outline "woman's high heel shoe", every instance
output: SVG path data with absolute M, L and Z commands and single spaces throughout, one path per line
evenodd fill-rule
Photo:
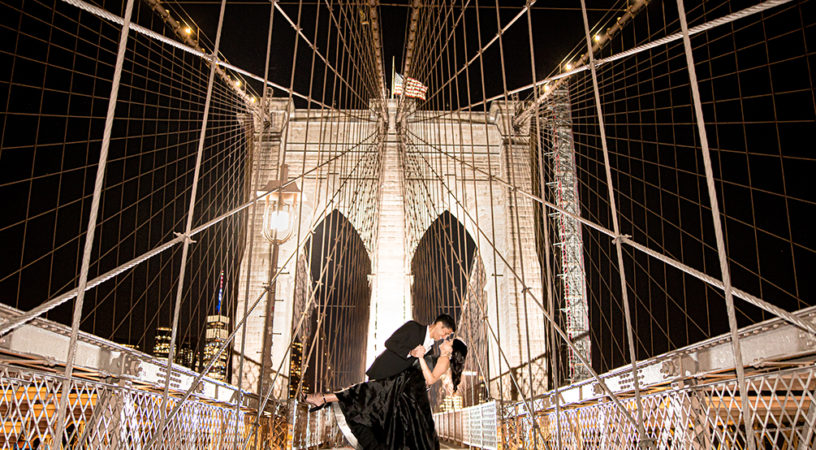
M 318 405 L 315 404 L 308 401 L 306 395 L 302 395 L 301 397 L 301 401 L 310 405 L 312 406 L 308 408 L 308 412 L 313 412 L 318 411 L 328 406 L 329 404 L 325 399 L 325 394 L 321 394 L 322 400 L 323 400 L 322 404 Z

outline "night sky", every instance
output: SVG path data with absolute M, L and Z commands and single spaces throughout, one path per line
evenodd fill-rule
M 251 0 L 236 2 L 228 2 L 224 19 L 224 27 L 221 49 L 230 62 L 255 74 L 263 76 L 270 7 L 268 0 Z M 582 38 L 580 7 L 575 1 L 556 0 L 533 6 L 531 10 L 536 37 L 535 44 L 538 77 L 543 77 L 552 71 Z M 391 86 L 391 62 L 394 57 L 397 72 L 401 71 L 404 45 L 411 9 L 409 0 L 382 2 L 379 9 L 381 25 L 386 82 L 386 88 Z M 276 10 L 269 78 L 287 86 L 291 69 L 293 35 L 291 27 Z M 503 38 L 507 60 L 519 61 L 526 70 L 507 70 L 508 86 L 516 87 L 530 82 L 528 39 L 526 18 L 522 17 L 519 23 L 510 28 Z M 163 4 L 184 9 L 212 41 L 216 34 L 220 1 L 168 1 Z M 318 39 L 313 39 L 315 11 L 314 1 L 289 1 L 278 2 L 293 21 L 297 20 L 300 7 L 303 32 L 316 42 L 323 52 L 325 45 L 325 34 L 318 33 Z M 482 41 L 486 42 L 494 36 L 497 30 L 494 3 L 482 0 L 479 4 L 482 30 Z M 485 54 L 485 64 L 492 76 L 487 79 L 488 96 L 499 94 L 501 90 L 501 76 L 498 70 L 498 52 L 492 51 Z M 500 12 L 503 25 L 517 14 L 524 1 L 513 0 L 500 2 Z M 601 17 L 616 1 L 593 2 L 589 7 L 590 22 Z M 476 37 L 476 23 L 473 6 L 478 2 L 472 2 L 467 16 L 471 45 L 475 51 Z M 296 85 L 308 82 L 309 59 L 298 63 Z M 301 46 L 298 53 L 302 56 L 310 56 L 311 52 Z M 321 22 L 328 20 L 324 9 Z M 305 85 L 298 92 L 307 92 Z M 471 49 L 470 58 L 476 52 Z

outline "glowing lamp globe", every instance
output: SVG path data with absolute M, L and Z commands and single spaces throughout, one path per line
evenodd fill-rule
M 300 195 L 300 191 L 294 181 L 288 184 L 284 181 L 272 179 L 258 195 L 265 195 L 263 199 L 264 205 L 262 232 L 266 239 L 274 243 L 282 243 L 290 238 L 294 229 L 294 220 Z M 281 172 L 285 181 L 285 171 Z

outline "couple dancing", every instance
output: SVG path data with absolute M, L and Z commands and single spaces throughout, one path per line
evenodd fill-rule
M 424 326 L 415 321 L 409 321 L 393 333 L 385 342 L 386 349 L 378 356 L 367 371 L 369 381 L 355 385 L 336 393 L 328 394 L 309 394 L 305 401 L 313 406 L 312 410 L 331 404 L 338 423 L 345 436 L 355 448 L 370 449 L 439 449 L 439 443 L 434 424 L 426 387 L 439 381 L 446 372 L 451 383 L 446 386 L 449 393 L 455 392 L 460 382 L 468 347 L 461 340 L 453 338 L 455 323 L 451 316 L 442 313 L 430 326 Z

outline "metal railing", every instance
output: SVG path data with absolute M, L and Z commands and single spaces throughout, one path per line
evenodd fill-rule
M 192 386 L 196 372 L 175 363 L 170 380 L 171 392 L 170 400 L 162 412 L 162 390 L 167 376 L 166 369 L 158 358 L 87 333 L 80 332 L 76 373 L 69 385 L 68 409 L 61 438 L 56 438 L 57 409 L 62 397 L 61 387 L 65 378 L 61 373 L 66 351 L 68 327 L 42 318 L 37 318 L 0 339 L 0 450 L 17 448 L 115 448 L 144 449 L 159 427 L 162 415 L 174 409 L 180 395 Z M 244 391 L 239 409 L 235 405 L 239 390 L 234 385 L 204 377 L 176 416 L 172 418 L 154 448 L 234 448 L 247 449 L 288 447 L 291 440 L 292 402 L 278 402 L 269 405 L 251 439 L 257 417 L 257 396 Z M 0 320 L 16 317 L 20 311 L 0 304 Z
M 61 399 L 63 376 L 58 374 L 0 364 L 0 448 L 120 448 L 141 449 L 157 431 L 160 420 L 162 395 L 128 381 L 111 382 L 84 379 L 80 376 L 74 377 L 70 384 L 67 416 L 62 438 L 55 438 L 56 411 Z M 186 402 L 181 412 L 170 421 L 159 443 L 159 448 L 220 448 L 224 445 L 243 444 L 252 418 L 246 409 L 235 410 L 231 405 L 214 403 L 202 398 Z M 175 406 L 175 400 L 171 400 L 165 413 Z M 236 420 L 238 435 L 234 433 Z
M 729 338 L 726 334 L 637 363 L 637 375 L 643 394 L 641 398 L 646 436 L 656 448 L 680 449 L 691 448 L 747 448 L 747 440 L 733 354 L 730 350 Z M 634 425 L 623 417 L 621 409 L 608 399 L 596 381 L 590 379 L 559 389 L 560 414 L 556 413 L 555 391 L 551 391 L 533 400 L 530 411 L 524 401 L 491 402 L 451 412 L 434 414 L 438 433 L 442 439 L 479 448 L 558 448 L 580 449 L 603 448 L 639 448 L 640 438 Z M 740 330 L 751 421 L 751 428 L 759 448 L 812 449 L 816 444 L 816 339 L 809 333 L 780 319 L 772 319 Z M 631 373 L 625 366 L 600 376 L 629 412 L 636 409 Z M 800 320 L 810 323 L 816 321 L 816 308 L 809 307 L 795 313 Z M 485 440 L 491 429 L 494 433 L 492 442 Z
M 347 444 L 338 427 L 331 408 L 325 408 L 309 414 L 304 406 L 297 409 L 291 449 L 330 448 L 341 447 Z
M 709 448 L 746 448 L 746 436 L 742 420 L 740 398 L 737 394 L 737 379 L 729 374 L 729 379 L 701 384 L 675 385 L 661 391 L 642 396 L 645 429 L 655 447 L 664 449 Z M 810 366 L 765 373 L 747 377 L 748 393 L 753 420 L 752 427 L 760 448 L 813 449 L 816 424 L 816 367 Z M 560 439 L 557 419 L 554 406 L 536 411 L 536 421 L 547 444 L 553 445 L 560 440 L 561 448 L 578 449 L 605 448 L 632 449 L 640 448 L 637 430 L 623 418 L 617 407 L 607 401 L 594 401 L 589 403 L 563 408 L 560 415 Z M 522 404 L 511 404 L 502 409 L 503 418 L 501 432 L 505 448 L 530 448 L 535 441 L 540 448 L 545 448 Z M 627 409 L 635 410 L 634 398 L 623 401 Z
M 497 449 L 499 445 L 498 438 L 499 427 L 496 401 L 489 402 L 449 412 L 443 412 L 434 414 L 437 432 L 441 439 L 451 441 L 465 445 L 487 449 Z
M 440 439 L 484 449 L 511 448 L 556 448 L 560 440 L 560 448 L 575 449 L 611 448 L 622 449 L 639 449 L 639 438 L 636 428 L 622 416 L 618 408 L 609 401 L 595 400 L 562 407 L 560 417 L 556 416 L 555 405 L 536 401 L 535 423 L 540 429 L 540 434 L 533 429 L 534 425 L 523 402 L 511 403 L 499 408 L 496 401 L 434 415 Z M 745 448 L 746 442 L 736 378 L 727 374 L 728 379 L 698 384 L 678 383 L 659 391 L 642 396 L 645 431 L 657 448 L 672 449 Z M 806 366 L 750 376 L 746 378 L 755 436 L 761 448 L 812 449 L 816 443 L 816 367 L 811 363 Z M 634 397 L 623 401 L 626 408 L 632 410 L 636 408 Z

